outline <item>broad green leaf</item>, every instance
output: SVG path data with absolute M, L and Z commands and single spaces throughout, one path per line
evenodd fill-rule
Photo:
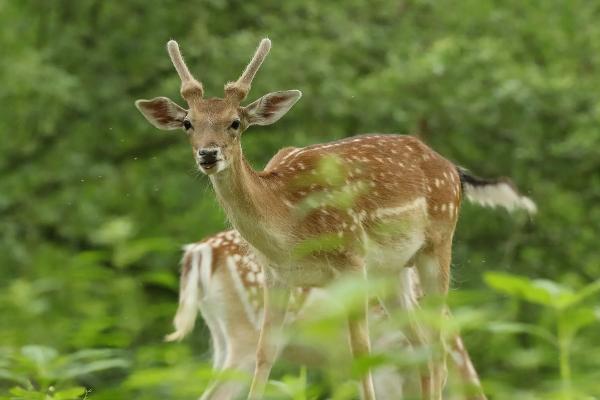
M 574 336 L 577 332 L 579 330 L 591 324 L 600 322 L 596 311 L 592 308 L 586 307 L 577 307 L 570 310 L 561 315 L 560 319 L 560 323 L 566 328 L 566 332 L 571 336 Z
M 600 279 L 590 284 L 577 291 L 574 297 L 569 305 L 574 305 L 586 300 L 586 299 L 599 293 L 600 291 Z
M 115 247 L 114 264 L 120 267 L 125 267 L 138 261 L 146 255 L 172 250 L 177 247 L 178 244 L 167 238 L 145 238 L 126 242 Z
M 60 372 L 61 379 L 72 379 L 80 376 L 87 375 L 92 373 L 97 372 L 118 368 L 124 369 L 128 368 L 130 364 L 127 360 L 121 359 L 110 359 L 104 360 L 93 361 L 83 364 L 79 365 L 75 364 L 71 366 Z
M 28 345 L 21 348 L 21 354 L 28 359 L 32 361 L 39 366 L 43 366 L 49 363 L 54 360 L 58 357 L 58 352 L 54 349 L 46 346 L 34 345 Z
M 548 280 L 532 280 L 525 277 L 505 273 L 491 272 L 487 272 L 484 277 L 486 284 L 496 290 L 505 293 L 511 296 L 542 305 L 561 309 L 569 305 L 571 301 L 575 298 L 575 294 L 569 289 L 555 282 Z
M 83 387 L 75 387 L 71 388 L 65 389 L 55 392 L 52 398 L 58 400 L 73 400 L 78 399 L 83 395 L 86 393 L 86 389 Z
M 299 259 L 310 255 L 314 253 L 323 253 L 332 252 L 338 249 L 340 249 L 344 242 L 344 239 L 339 237 L 335 234 L 324 234 L 317 237 L 306 239 L 295 246 L 292 252 L 293 256 Z
M 28 390 L 18 387 L 12 387 L 9 392 L 15 396 L 10 398 L 13 400 L 46 400 L 46 393 L 37 391 L 33 391 Z
M 514 334 L 525 333 L 538 337 L 554 345 L 557 345 L 557 338 L 549 331 L 537 325 L 513 322 L 491 322 L 486 325 L 487 329 L 493 332 L 498 333 Z
M 135 232 L 135 228 L 133 223 L 130 218 L 123 217 L 112 219 L 105 223 L 93 233 L 92 238 L 94 241 L 100 244 L 113 245 L 124 241 L 131 238 Z
M 5 380 L 5 381 L 9 381 L 20 384 L 20 385 L 25 386 L 28 384 L 28 380 L 26 376 L 27 375 L 19 374 L 18 373 L 5 369 L 0 369 L 0 381 Z

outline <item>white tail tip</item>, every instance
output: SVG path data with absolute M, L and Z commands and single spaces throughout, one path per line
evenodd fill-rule
M 198 312 L 201 295 L 207 293 L 210 279 L 212 260 L 212 250 L 209 244 L 203 243 L 190 245 L 184 246 L 184 255 L 182 259 L 183 271 L 187 269 L 187 275 L 182 271 L 182 279 L 180 283 L 180 291 L 179 306 L 174 319 L 175 332 L 165 336 L 165 341 L 181 341 L 187 334 L 193 330 Z
M 537 212 L 537 206 L 531 199 L 518 193 L 508 182 L 499 182 L 491 184 L 479 185 L 473 185 L 464 181 L 463 185 L 465 194 L 468 200 L 486 207 L 502 207 L 506 209 L 510 212 L 521 209 L 532 215 Z

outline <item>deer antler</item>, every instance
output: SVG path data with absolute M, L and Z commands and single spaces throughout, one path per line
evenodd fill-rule
M 239 102 L 245 99 L 250 90 L 251 84 L 254 77 L 270 50 L 271 46 L 271 41 L 267 38 L 261 39 L 261 41 L 252 59 L 236 82 L 230 82 L 225 85 L 225 89 L 226 97 L 234 99 Z
M 170 40 L 167 44 L 167 49 L 172 62 L 182 82 L 180 92 L 182 97 L 188 102 L 203 98 L 203 85 L 193 77 L 186 65 L 180 52 L 178 43 L 174 40 Z

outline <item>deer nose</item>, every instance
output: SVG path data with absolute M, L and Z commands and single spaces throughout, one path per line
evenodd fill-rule
M 198 155 L 201 163 L 215 163 L 217 160 L 218 149 L 201 149 L 198 151 Z

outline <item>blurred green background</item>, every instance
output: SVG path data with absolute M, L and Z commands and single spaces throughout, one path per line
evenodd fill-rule
M 286 1 L 83 1 L 0 0 L 0 133 L 0 398 L 76 398 L 85 388 L 89 399 L 182 399 L 198 397 L 209 376 L 208 330 L 201 325 L 181 344 L 162 343 L 176 308 L 180 246 L 223 229 L 228 225 L 206 178 L 197 173 L 184 134 L 161 132 L 151 127 L 132 105 L 136 99 L 166 95 L 179 102 L 179 80 L 166 54 L 165 42 L 177 38 L 191 68 L 210 96 L 221 96 L 223 84 L 238 77 L 262 36 L 273 40 L 272 52 L 256 77 L 249 100 L 274 90 L 301 89 L 305 96 L 275 127 L 252 127 L 243 138 L 245 155 L 259 169 L 280 147 L 305 145 L 365 132 L 416 133 L 441 154 L 483 176 L 509 176 L 538 203 L 539 213 L 534 219 L 464 204 L 455 240 L 452 293 L 455 315 L 479 315 L 463 328 L 465 340 L 492 399 L 599 398 L 600 394 L 600 306 L 594 283 L 600 276 L 599 224 L 600 206 L 600 2 L 579 0 L 345 1 L 292 0 Z

